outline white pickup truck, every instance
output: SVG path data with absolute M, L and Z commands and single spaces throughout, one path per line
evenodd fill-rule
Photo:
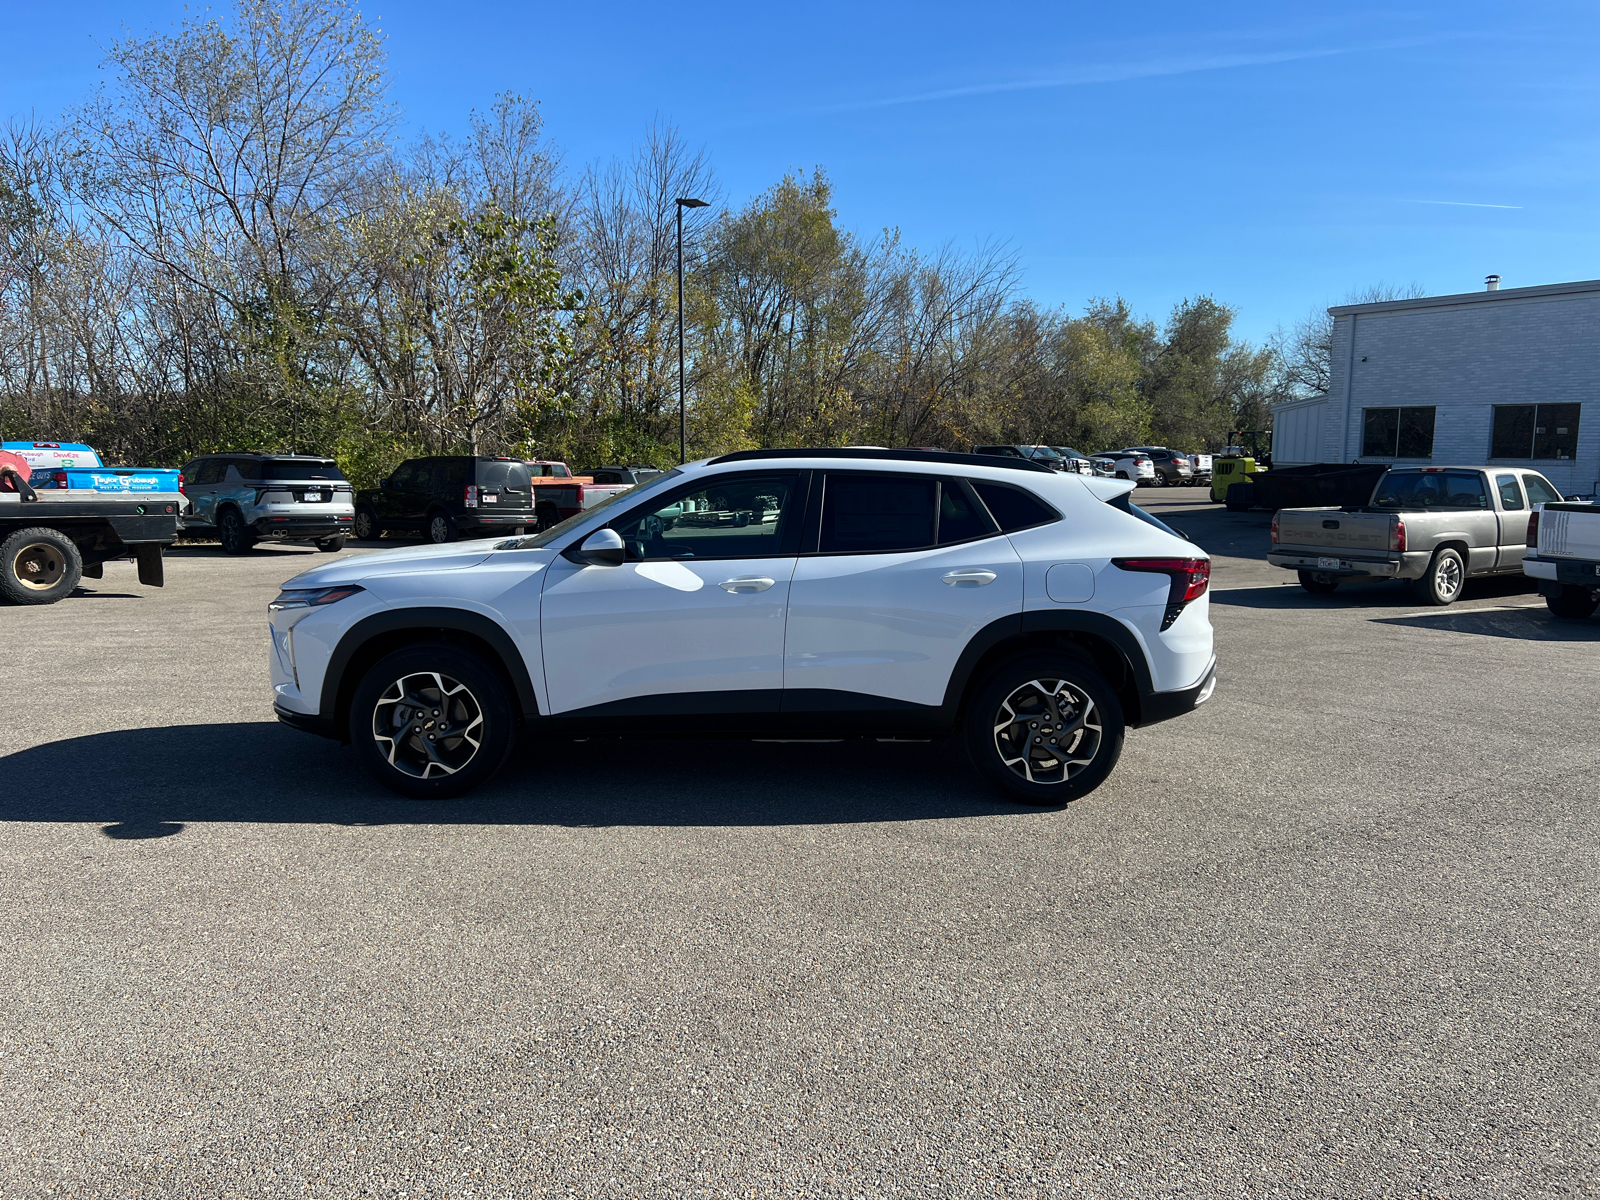
M 1587 619 L 1600 605 L 1600 505 L 1593 503 L 1564 502 L 1543 504 L 1534 510 L 1529 525 L 1523 572 L 1536 580 L 1551 612 L 1560 618 Z

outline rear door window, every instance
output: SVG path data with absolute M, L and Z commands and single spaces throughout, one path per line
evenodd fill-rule
M 826 476 L 818 550 L 821 554 L 901 552 L 929 548 L 935 544 L 938 494 L 938 480 L 932 477 L 833 473 Z
M 1496 476 L 1496 484 L 1502 509 L 1508 511 L 1518 511 L 1524 508 L 1522 493 L 1515 474 L 1501 474 Z
M 1002 531 L 1008 533 L 1045 524 L 1059 519 L 1060 514 L 1032 494 L 1012 485 L 983 481 L 971 481 L 974 489 Z

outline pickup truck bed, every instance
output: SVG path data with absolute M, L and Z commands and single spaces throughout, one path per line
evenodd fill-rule
M 1556 617 L 1581 618 L 1591 615 L 1600 604 L 1600 504 L 1563 502 L 1544 504 L 1530 530 L 1531 540 L 1523 566 L 1524 574 L 1538 581 L 1539 591 Z
M 15 491 L 0 492 L 0 592 L 15 604 L 51 604 L 69 595 L 81 577 L 101 578 L 105 561 L 132 558 L 137 562 L 139 583 L 159 587 L 164 584 L 163 549 L 176 541 L 179 498 L 177 491 L 113 496 L 81 490 L 48 490 L 33 490 L 34 499 Z

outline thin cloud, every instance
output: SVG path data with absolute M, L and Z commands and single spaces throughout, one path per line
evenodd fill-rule
M 1402 201 L 1415 204 L 1513 210 L 1521 210 L 1525 206 L 1474 202 L 1466 202 L 1443 200 L 1409 199 Z
M 1101 64 L 1072 68 L 1034 77 L 961 86 L 909 94 L 821 106 L 806 111 L 815 114 L 853 112 L 979 96 L 1071 87 L 1277 64 L 1413 46 L 1440 40 L 1436 38 L 1415 38 L 1338 47 L 1269 52 L 1164 56 L 1138 61 Z

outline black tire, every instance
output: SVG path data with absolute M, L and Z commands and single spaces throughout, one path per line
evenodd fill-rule
M 1297 572 L 1301 586 L 1308 592 L 1317 595 L 1331 595 L 1337 590 L 1340 581 L 1338 577 L 1325 572 L 1301 571 Z
M 515 718 L 511 692 L 498 672 L 475 654 L 440 642 L 408 646 L 385 657 L 366 672 L 352 696 L 348 731 L 361 763 L 377 782 L 400 795 L 415 799 L 444 799 L 460 795 L 482 784 L 501 767 L 513 745 Z M 444 735 L 429 732 L 443 726 Z
M 535 531 L 541 531 L 552 527 L 560 521 L 559 510 L 554 504 L 542 504 L 537 506 L 535 510 L 536 518 L 534 525 Z
M 1167 485 L 1167 480 L 1164 474 L 1158 470 L 1150 482 L 1150 485 L 1156 487 L 1163 487 Z
M 1450 605 L 1460 598 L 1466 581 L 1466 569 L 1460 554 L 1452 548 L 1444 547 L 1436 551 L 1423 576 L 1413 583 L 1414 594 L 1421 603 L 1441 607 Z
M 84 571 L 81 555 L 72 540 L 60 531 L 44 527 L 32 527 L 17 531 L 0 543 L 0 596 L 11 603 L 21 605 L 42 605 L 55 603 L 68 595 L 77 587 Z
M 1256 504 L 1255 484 L 1246 482 L 1231 484 L 1227 490 L 1225 504 L 1227 511 L 1232 512 L 1246 512 L 1252 509 Z
M 1128 476 L 1126 472 L 1120 470 L 1116 472 L 1116 478 L 1120 480 L 1127 480 Z
M 429 541 L 435 544 L 442 544 L 455 541 L 459 537 L 455 521 L 447 514 L 439 509 L 429 515 L 426 532 Z
M 1600 605 L 1594 590 L 1588 587 L 1579 585 L 1564 585 L 1558 594 L 1546 597 L 1547 607 L 1554 616 L 1564 619 L 1585 619 L 1591 616 Z
M 336 553 L 342 550 L 345 544 L 345 538 L 341 536 L 318 539 L 315 544 L 318 550 L 325 553 Z
M 1012 801 L 1035 806 L 1060 806 L 1089 793 L 1107 778 L 1120 756 L 1125 732 L 1125 717 L 1115 693 L 1094 668 L 1075 658 L 1052 650 L 1016 656 L 989 670 L 971 694 L 964 719 L 964 740 L 975 769 L 995 788 Z M 1050 740 L 1025 748 L 1016 738 L 1048 738 L 1050 719 L 1057 720 L 1073 739 L 1065 752 L 1069 755 L 1088 753 L 1088 759 L 1074 768 L 1075 759 L 1054 759 Z M 1035 710 L 1047 726 L 1043 733 L 1034 733 L 1041 722 L 1025 720 Z M 1028 751 L 1019 755 L 1005 754 L 1004 748 Z
M 354 536 L 358 540 L 375 540 L 381 538 L 382 530 L 378 523 L 377 514 L 370 506 L 362 505 L 355 512 L 353 527 Z
M 256 535 L 246 524 L 237 509 L 229 507 L 222 510 L 218 520 L 218 537 L 223 552 L 232 555 L 242 555 L 248 553 L 256 545 Z

